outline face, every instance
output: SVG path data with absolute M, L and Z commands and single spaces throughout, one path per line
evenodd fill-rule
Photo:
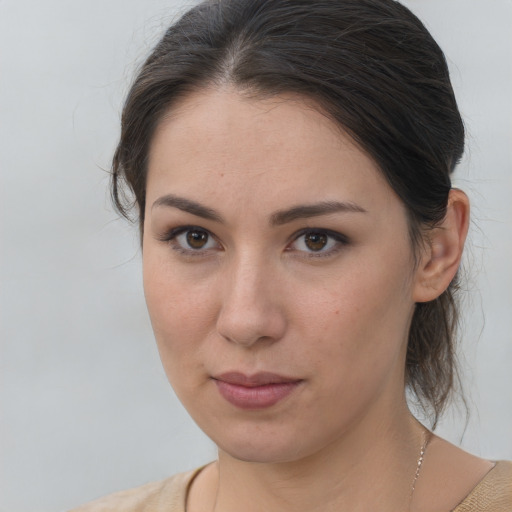
M 405 347 L 414 304 L 413 258 L 404 208 L 373 162 L 336 125 L 300 98 L 249 99 L 232 90 L 210 90 L 188 96 L 160 125 L 151 144 L 143 243 L 144 284 L 147 304 L 163 364 L 172 386 L 192 417 L 221 450 L 239 459 L 264 462 L 290 461 L 315 454 L 336 443 L 367 421 L 377 424 L 403 402 Z

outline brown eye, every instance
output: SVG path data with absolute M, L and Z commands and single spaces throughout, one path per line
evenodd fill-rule
M 304 242 L 307 248 L 313 251 L 319 251 L 325 248 L 328 242 L 328 236 L 323 233 L 309 233 L 304 236 Z
M 207 230 L 200 227 L 192 226 L 179 226 L 161 238 L 161 240 L 167 242 L 173 249 L 179 253 L 191 256 L 205 256 L 211 254 L 212 251 L 218 251 L 222 250 L 222 246 L 215 237 Z
M 190 230 L 186 232 L 186 241 L 189 246 L 193 249 L 200 249 L 204 248 L 207 244 L 209 239 L 209 234 L 205 231 L 194 229 L 195 230 Z
M 333 256 L 338 253 L 341 249 L 349 244 L 347 237 L 341 233 L 325 229 L 305 229 L 298 233 L 297 232 L 296 237 L 286 250 L 304 254 L 310 257 L 326 257 Z

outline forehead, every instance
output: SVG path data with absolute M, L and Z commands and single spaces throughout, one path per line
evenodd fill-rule
M 316 108 L 313 103 L 296 96 L 280 96 L 264 99 L 249 98 L 232 89 L 201 91 L 188 96 L 165 116 L 155 133 L 150 150 L 148 170 L 147 202 L 148 206 L 161 194 L 175 193 L 210 203 L 219 201 L 226 206 L 237 201 L 245 207 L 282 204 L 322 200 L 358 200 L 364 209 L 378 201 L 385 203 L 397 199 L 374 162 L 342 129 Z

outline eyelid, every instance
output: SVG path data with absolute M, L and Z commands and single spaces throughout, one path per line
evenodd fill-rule
M 209 230 L 197 225 L 183 225 L 170 229 L 159 235 L 156 235 L 156 240 L 169 244 L 173 250 L 182 254 L 196 257 L 200 256 L 204 256 L 212 250 L 217 250 L 217 248 L 197 249 L 183 247 L 176 242 L 177 237 L 189 231 L 195 230 L 205 232 L 210 238 L 214 240 L 218 247 L 222 249 L 222 247 L 216 236 Z
M 335 240 L 337 242 L 335 247 L 326 251 L 304 251 L 298 250 L 295 252 L 305 253 L 307 257 L 319 258 L 332 256 L 340 250 L 342 246 L 349 244 L 349 238 L 345 235 L 339 232 L 328 229 L 309 227 L 308 228 L 304 228 L 294 233 L 291 237 L 286 250 L 291 252 L 290 246 L 302 236 L 312 233 L 316 233 L 325 235 L 330 238 Z

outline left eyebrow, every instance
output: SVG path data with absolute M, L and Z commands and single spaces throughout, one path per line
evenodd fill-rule
M 159 198 L 153 203 L 152 208 L 165 206 L 179 209 L 193 215 L 217 222 L 224 223 L 222 216 L 218 212 L 195 201 L 182 197 L 177 196 L 172 194 L 168 194 Z
M 356 204 L 351 202 L 328 201 L 307 205 L 299 205 L 288 209 L 275 212 L 271 217 L 270 224 L 274 226 L 282 225 L 291 222 L 295 220 L 331 214 L 334 213 L 367 213 L 367 210 Z

